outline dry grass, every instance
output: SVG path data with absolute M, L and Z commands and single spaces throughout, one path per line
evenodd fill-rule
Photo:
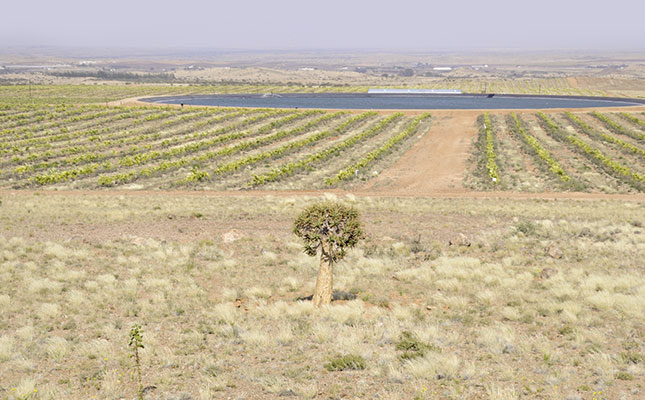
M 456 399 L 575 398 L 641 398 L 645 381 L 644 349 L 645 303 L 643 203 L 618 201 L 456 200 L 337 197 L 360 208 L 369 236 L 335 268 L 335 289 L 357 294 L 356 300 L 340 301 L 316 311 L 309 302 L 295 299 L 312 294 L 318 260 L 305 256 L 290 230 L 293 217 L 316 197 L 224 197 L 177 195 L 15 195 L 3 195 L 0 211 L 0 273 L 2 322 L 0 326 L 0 394 L 7 399 L 92 398 L 134 398 L 136 387 L 127 339 L 132 323 L 143 324 L 142 373 L 148 399 L 275 398 L 291 395 L 297 398 L 452 398 Z M 325 366 L 335 355 L 352 355 L 366 360 L 364 370 L 326 371 Z M 397 345 L 405 331 L 433 350 L 407 358 Z M 461 232 L 469 239 L 470 246 L 447 244 Z M 239 239 L 225 242 L 222 235 L 236 228 Z M 561 259 L 547 255 L 550 244 L 562 250 Z

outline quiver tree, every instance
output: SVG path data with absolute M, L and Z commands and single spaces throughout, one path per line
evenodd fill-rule
M 362 228 L 359 219 L 359 214 L 354 208 L 338 203 L 328 201 L 309 206 L 295 219 L 293 232 L 304 241 L 304 253 L 315 257 L 320 249 L 320 267 L 312 303 L 317 307 L 331 302 L 333 291 L 333 265 L 345 256 L 347 249 L 354 247 L 363 236 Z

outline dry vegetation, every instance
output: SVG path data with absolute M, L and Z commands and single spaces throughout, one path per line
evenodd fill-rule
M 226 94 L 247 93 L 363 93 L 372 87 L 404 88 L 411 89 L 459 89 L 466 93 L 529 94 L 589 96 L 608 96 L 638 98 L 645 98 L 645 86 L 642 79 L 609 78 L 605 77 L 597 78 L 584 77 L 572 78 L 537 78 L 513 79 L 492 77 L 486 78 L 433 79 L 426 81 L 410 83 L 398 81 L 389 82 L 363 82 L 352 84 L 331 84 L 324 82 L 311 82 L 289 83 L 278 82 L 258 83 L 219 83 L 189 84 L 184 83 L 163 85 L 155 84 L 125 84 L 118 82 L 81 84 L 64 81 L 59 84 L 29 84 L 3 85 L 0 80 L 0 104 L 18 104 L 26 101 L 40 104 L 61 103 L 103 103 L 118 102 L 124 99 L 149 96 Z
M 23 84 L 0 87 L 0 223 L 0 398 L 14 400 L 136 398 L 138 389 L 137 370 L 128 341 L 133 324 L 143 325 L 142 373 L 145 399 L 272 399 L 285 397 L 327 399 L 640 399 L 645 394 L 645 212 L 641 194 L 623 200 L 549 200 L 469 199 L 466 192 L 458 199 L 362 197 L 341 193 L 312 196 L 282 192 L 272 196 L 236 196 L 232 193 L 113 191 L 120 188 L 242 189 L 260 181 L 263 189 L 326 189 L 325 180 L 361 163 L 377 150 L 388 148 L 340 186 L 352 187 L 386 168 L 439 120 L 418 120 L 418 131 L 389 148 L 389 143 L 416 123 L 414 116 L 263 110 L 143 107 L 96 105 L 145 95 L 301 91 L 364 91 L 370 86 L 455 88 L 489 92 L 643 96 L 642 67 L 635 62 L 623 71 L 613 67 L 594 73 L 567 70 L 560 59 L 519 71 L 514 58 L 495 71 L 472 72 L 470 64 L 488 61 L 445 57 L 443 63 L 466 65 L 442 76 L 398 77 L 401 67 L 385 64 L 386 70 L 327 72 L 345 66 L 324 64 L 312 71 L 288 71 L 272 65 L 257 67 L 254 54 L 240 70 L 218 64 L 176 73 L 182 84 L 125 84 L 80 78 L 52 80 L 50 75 L 1 73 L 0 81 Z M 571 191 L 630 193 L 642 191 L 644 114 L 633 111 L 602 113 L 610 122 L 591 114 L 538 113 L 490 113 L 489 133 L 483 127 L 465 182 L 468 189 L 536 192 Z M 318 310 L 304 298 L 313 293 L 319 261 L 306 255 L 291 229 L 298 212 L 321 198 L 345 202 L 359 209 L 368 236 L 335 267 L 336 301 Z M 8 189 L 106 189 L 102 191 L 9 191 Z M 576 139 L 588 143 L 595 151 L 579 152 Z M 352 70 L 365 62 L 345 55 Z M 312 55 L 297 62 L 323 62 Z M 490 184 L 493 161 L 498 182 Z M 404 68 L 414 61 L 401 55 Z M 279 56 L 294 69 L 288 54 Z
M 178 399 L 241 398 L 370 398 L 595 399 L 642 398 L 645 379 L 644 203 L 627 201 L 519 200 L 452 200 L 338 197 L 360 209 L 369 236 L 336 267 L 335 286 L 347 298 L 317 311 L 309 301 L 297 301 L 313 292 L 318 260 L 305 254 L 291 230 L 293 218 L 316 197 L 220 197 L 215 195 L 3 193 L 0 208 L 0 273 L 2 321 L 0 327 L 0 394 L 7 399 L 134 398 L 136 391 L 135 367 L 128 346 L 128 331 L 135 322 L 143 325 L 142 375 L 147 398 Z
M 121 91 L 127 97 L 149 94 L 176 93 L 229 93 L 252 92 L 365 91 L 369 87 L 453 88 L 471 92 L 638 97 L 645 97 L 645 59 L 643 52 L 557 53 L 504 52 L 500 51 L 460 53 L 348 52 L 282 52 L 278 53 L 244 52 L 218 52 L 217 56 L 202 54 L 173 58 L 152 54 L 140 59 L 125 57 L 106 58 L 104 54 L 89 63 L 81 62 L 77 56 L 64 57 L 65 49 L 57 49 L 54 56 L 43 49 L 31 49 L 17 55 L 9 51 L 0 55 L 0 84 L 21 85 L 26 91 L 28 83 L 42 85 L 43 93 L 67 84 L 65 91 L 73 98 L 87 100 L 94 96 L 80 95 L 75 88 L 96 91 L 98 101 L 116 100 L 115 91 Z M 16 94 L 0 88 L 1 97 L 15 98 Z M 23 68 L 19 66 L 40 66 L 44 68 Z M 43 98 L 35 91 L 34 98 Z M 84 49 L 87 59 L 93 59 Z

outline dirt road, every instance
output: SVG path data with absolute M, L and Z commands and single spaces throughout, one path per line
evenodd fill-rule
M 222 191 L 200 190 L 126 190 L 120 189 L 98 190 L 50 190 L 2 189 L 0 193 L 0 199 L 4 196 L 29 197 L 37 195 L 44 196 L 74 196 L 81 197 L 104 196 L 131 196 L 198 197 L 291 197 L 306 196 L 311 197 L 322 196 L 328 193 L 338 196 L 354 195 L 360 197 L 423 198 L 449 199 L 453 198 L 474 199 L 506 199 L 525 200 L 530 199 L 553 200 L 615 200 L 645 202 L 645 193 L 619 194 L 572 192 L 502 192 L 498 191 L 482 192 L 477 192 L 460 189 L 453 191 L 436 192 L 430 191 L 420 191 L 416 193 L 402 193 L 394 190 L 386 191 L 347 191 L 335 189 L 311 191 L 275 190 L 235 190 Z
M 37 193 L 52 195 L 71 195 L 80 196 L 103 195 L 107 196 L 120 195 L 146 196 L 151 195 L 177 196 L 250 197 L 275 196 L 279 197 L 294 196 L 318 196 L 328 192 L 341 196 L 351 194 L 363 197 L 415 197 L 438 198 L 509 199 L 567 199 L 590 200 L 623 200 L 645 202 L 645 193 L 623 194 L 556 192 L 533 193 L 525 192 L 472 192 L 462 186 L 462 179 L 465 172 L 471 144 L 477 133 L 476 118 L 486 110 L 432 110 L 433 122 L 428 132 L 404 154 L 396 163 L 363 186 L 351 191 L 333 189 L 317 191 L 305 190 L 301 191 L 239 190 L 232 191 L 138 190 L 113 189 L 107 190 L 21 190 L 0 189 L 0 196 L 28 196 Z M 624 108 L 608 108 L 596 109 L 602 112 L 619 111 L 640 112 L 645 111 L 645 106 Z M 512 111 L 516 113 L 534 113 L 536 110 L 487 110 L 490 114 L 504 114 Z M 151 105 L 137 98 L 121 100 L 118 104 L 128 104 Z M 402 110 L 409 115 L 417 115 L 424 110 Z M 378 110 L 384 114 L 401 110 Z M 585 109 L 571 109 L 571 111 L 588 111 Z
M 467 191 L 463 188 L 462 181 L 471 144 L 476 136 L 476 119 L 479 112 L 447 112 L 433 113 L 433 121 L 430 130 L 402 157 L 391 167 L 359 189 L 359 191 L 374 192 L 396 192 L 407 195 L 412 195 L 426 193 L 458 193 Z

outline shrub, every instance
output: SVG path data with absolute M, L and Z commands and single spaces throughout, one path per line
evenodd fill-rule
M 358 355 L 353 355 L 349 354 L 351 355 L 338 356 L 334 358 L 323 366 L 329 371 L 357 370 L 364 370 L 366 367 L 366 362 L 364 358 Z
M 412 333 L 408 331 L 404 331 L 401 335 L 401 339 L 395 344 L 395 349 L 404 352 L 398 356 L 402 360 L 412 359 L 423 356 L 429 351 L 441 352 L 441 349 L 431 344 L 425 343 L 421 341 Z
M 522 221 L 524 222 L 520 222 L 516 227 L 516 231 L 520 232 L 526 236 L 530 236 L 534 235 L 537 231 L 537 227 L 533 222 L 529 221 Z

